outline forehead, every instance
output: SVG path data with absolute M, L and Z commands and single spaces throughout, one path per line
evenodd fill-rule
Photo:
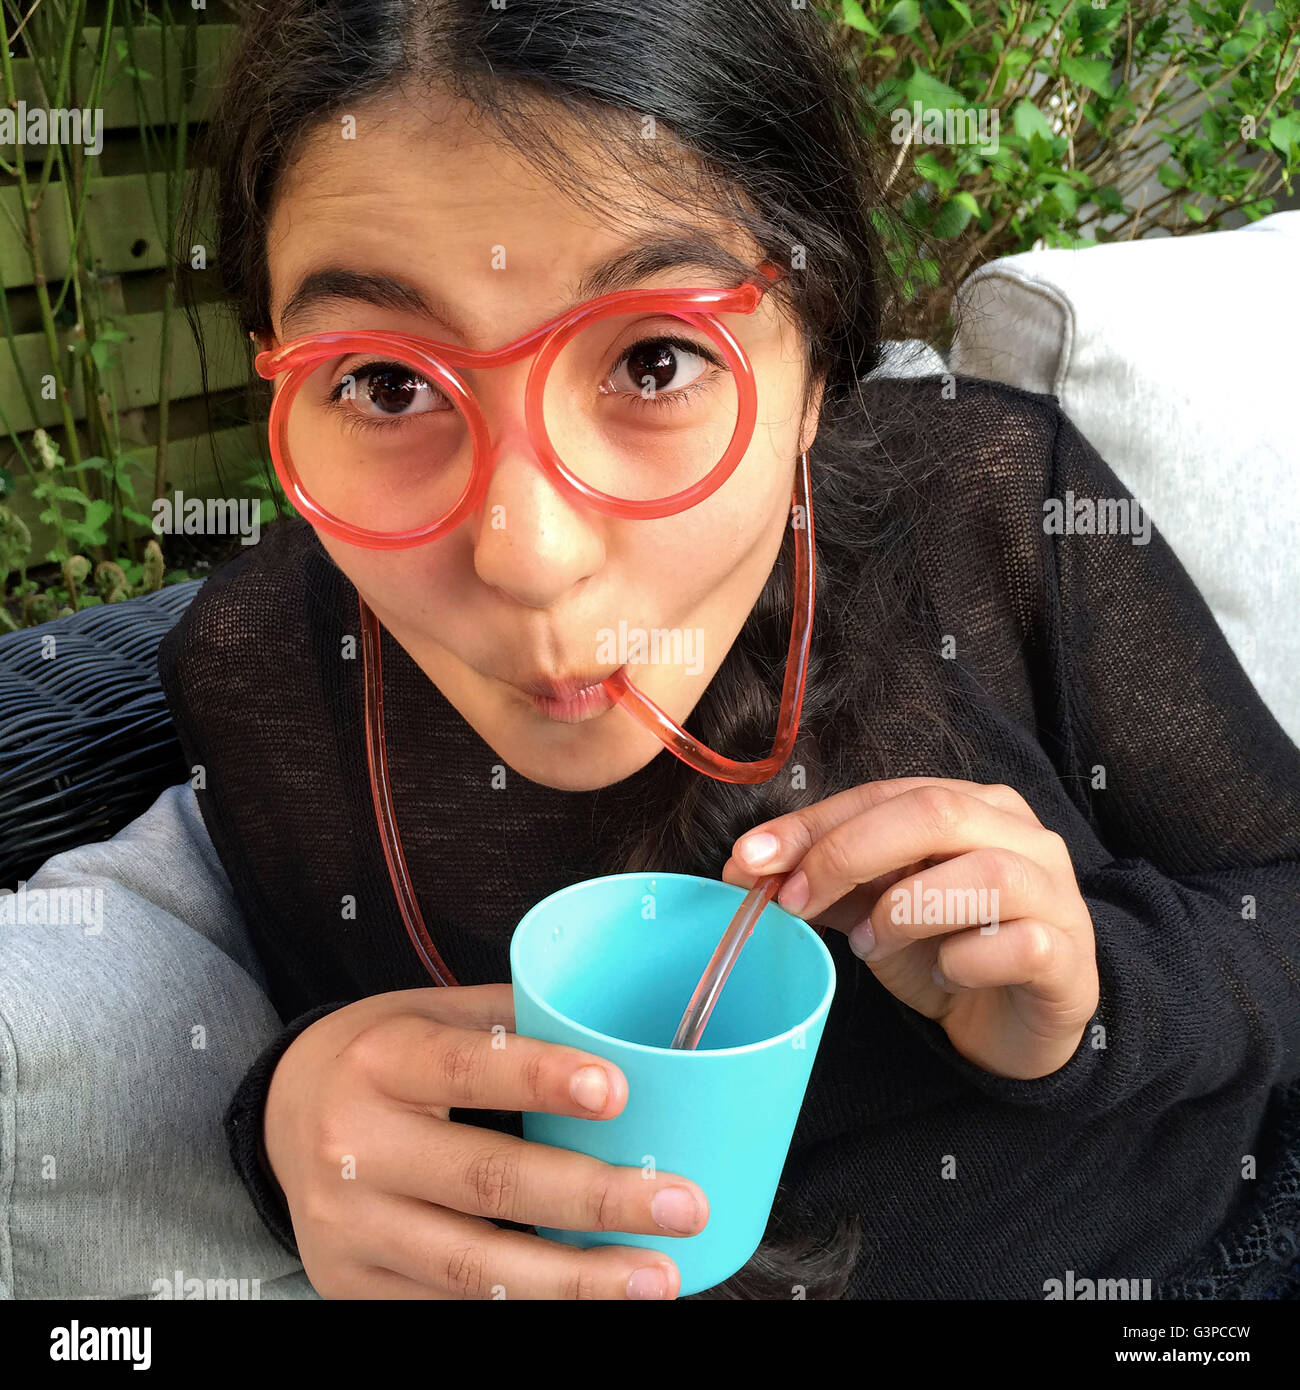
M 589 279 L 592 268 L 617 253 L 667 236 L 714 244 L 714 264 L 676 277 L 683 284 L 733 284 L 756 266 L 762 254 L 747 234 L 708 211 L 671 199 L 607 158 L 591 133 L 546 107 L 547 134 L 590 188 L 585 206 L 507 142 L 469 106 L 446 95 L 421 101 L 393 97 L 358 106 L 352 116 L 319 124 L 304 135 L 277 188 L 270 218 L 267 249 L 274 324 L 305 280 L 323 270 L 343 269 L 417 286 L 423 298 L 453 307 L 458 335 L 497 343 L 568 306 L 570 293 Z M 658 273 L 653 261 L 630 281 L 650 282 Z M 307 322 L 294 333 L 315 329 Z

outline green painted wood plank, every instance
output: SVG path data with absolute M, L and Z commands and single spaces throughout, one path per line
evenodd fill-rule
M 28 333 L 0 343 L 0 406 L 12 430 L 20 434 L 39 426 L 48 428 L 62 423 L 58 401 L 40 398 L 42 375 L 50 372 L 50 361 L 43 333 Z M 159 402 L 160 337 L 164 315 L 160 311 L 118 318 L 115 326 L 128 336 L 116 345 L 118 367 L 109 375 L 119 411 L 155 405 Z M 248 381 L 247 356 L 227 309 L 220 305 L 204 305 L 199 311 L 208 353 L 209 391 L 228 389 Z M 174 401 L 203 394 L 197 348 L 185 317 L 177 311 L 172 326 L 170 399 Z M 39 418 L 33 419 L 22 394 L 15 368 L 15 361 L 38 397 Z M 71 391 L 75 419 L 86 418 L 79 372 L 73 372 Z M 73 340 L 73 332 L 67 329 L 61 336 L 61 345 L 66 348 Z M 70 352 L 65 359 L 65 373 L 73 363 Z
M 88 246 L 96 273 L 103 275 L 162 268 L 167 262 L 153 209 L 163 214 L 166 184 L 163 175 L 130 174 L 90 181 L 85 214 Z M 14 185 L 0 190 L 0 282 L 7 290 L 33 285 L 32 267 L 25 245 L 13 235 L 12 225 L 22 226 L 20 191 Z M 54 281 L 63 277 L 68 263 L 67 215 L 59 188 L 51 186 L 36 214 L 37 233 L 47 278 Z
M 153 79 L 144 81 L 144 108 L 151 124 L 175 123 L 180 113 L 179 80 L 184 38 L 183 26 L 172 30 L 168 37 L 168 100 L 164 105 L 162 85 L 163 36 L 159 27 L 135 28 L 136 61 L 140 69 Z M 200 18 L 196 36 L 196 86 L 191 111 L 193 119 L 205 119 L 222 59 L 236 33 L 235 25 L 206 23 Z M 123 29 L 116 29 L 101 94 L 102 131 L 136 127 L 139 117 L 133 78 L 126 72 L 127 60 L 116 57 L 116 40 L 125 38 Z M 77 52 L 75 93 L 83 105 L 90 90 L 92 69 L 101 29 L 87 26 Z M 29 109 L 46 107 L 32 59 L 17 59 L 13 65 L 15 101 L 23 101 Z M 37 146 L 23 145 L 26 159 L 43 158 L 44 150 Z M 0 145 L 0 152 L 9 160 L 14 158 L 15 142 Z
M 254 489 L 241 487 L 242 479 L 259 469 L 258 445 L 265 432 L 262 427 L 246 426 L 169 442 L 165 496 L 178 489 L 188 497 L 253 496 Z M 56 540 L 55 529 L 37 519 L 46 504 L 32 497 L 32 481 L 26 473 L 15 471 L 15 493 L 9 504 L 31 529 L 33 543 L 31 565 L 41 564 Z M 148 501 L 156 452 L 155 448 L 142 448 L 134 451 L 148 470 L 133 473 L 138 495 L 142 500 L 141 511 L 150 515 Z M 226 479 L 222 485 L 213 456 L 213 445 Z M 66 514 L 80 516 L 80 509 L 61 503 Z

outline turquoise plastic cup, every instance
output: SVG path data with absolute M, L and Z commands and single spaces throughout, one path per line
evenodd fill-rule
M 757 1249 L 765 1230 L 834 993 L 834 960 L 814 929 L 772 903 L 761 914 L 722 990 L 696 1050 L 674 1050 L 669 1046 L 692 993 L 746 891 L 718 880 L 668 873 L 631 873 L 581 881 L 542 900 L 521 919 L 513 935 L 510 952 L 516 1033 L 578 1048 L 619 1066 L 628 1081 L 628 1101 L 618 1117 L 599 1121 L 532 1111 L 522 1114 L 524 1139 L 588 1154 L 611 1164 L 641 1168 L 647 1179 L 668 1171 L 695 1181 L 709 1200 L 708 1224 L 695 1236 L 536 1228 L 540 1236 L 583 1247 L 613 1244 L 660 1249 L 674 1260 L 681 1274 L 680 1297 L 713 1287 L 741 1269 Z

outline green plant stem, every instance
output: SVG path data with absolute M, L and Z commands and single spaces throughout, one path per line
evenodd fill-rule
M 94 110 L 98 107 L 110 57 L 109 53 L 111 40 L 114 0 L 107 0 L 99 47 L 92 70 L 92 85 L 88 100 L 89 108 Z M 68 234 L 70 249 L 81 246 L 85 238 L 85 218 L 89 203 L 89 180 L 86 179 L 79 193 L 76 209 Z M 65 280 L 55 307 L 56 313 L 62 305 L 71 281 L 70 277 Z
M 41 91 L 42 98 L 47 108 L 65 108 L 70 104 L 67 100 L 76 45 L 81 35 L 80 0 L 74 0 L 74 14 L 67 17 L 55 86 L 55 100 L 51 99 L 39 62 L 34 59 L 33 66 Z M 48 184 L 53 170 L 57 146 L 51 140 L 47 145 L 35 196 L 38 206 Z
M 153 487 L 154 499 L 162 495 L 166 482 L 170 414 L 169 410 L 172 373 L 172 322 L 175 306 L 176 278 L 176 234 L 185 175 L 188 127 L 193 97 L 193 78 L 197 49 L 197 12 L 191 10 L 185 33 L 178 85 L 178 108 L 174 142 L 166 185 L 165 218 L 162 235 L 167 267 L 164 289 L 164 312 L 160 337 L 159 394 L 159 411 Z M 164 20 L 163 45 L 169 47 L 169 30 Z
M 977 105 L 986 106 L 995 92 L 998 79 L 1001 74 L 1007 54 L 1014 48 L 1025 15 L 1028 11 L 1028 5 L 1024 6 L 1016 3 L 1012 26 L 996 61 L 993 72 Z
M 49 296 L 47 283 L 24 161 L 20 157 L 17 164 L 19 196 L 23 210 L 26 247 L 33 274 L 33 284 L 41 314 L 42 330 L 50 356 L 51 370 L 55 380 L 63 425 L 67 438 L 66 447 L 76 466 L 81 462 L 80 449 L 67 384 L 63 374 L 57 332 Z M 15 91 L 7 31 L 0 41 L 0 70 L 3 74 L 7 91 Z M 53 510 L 61 517 L 57 502 L 51 499 Z

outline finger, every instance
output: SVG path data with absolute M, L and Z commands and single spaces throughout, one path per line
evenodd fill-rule
M 1037 820 L 1024 798 L 1013 788 L 1000 784 L 987 785 L 945 778 L 898 778 L 865 783 L 843 791 L 812 805 L 760 824 L 738 838 L 721 877 L 744 888 L 751 886 L 759 872 L 767 874 L 795 867 L 815 841 L 852 818 L 899 795 L 926 786 L 935 786 L 980 797 L 990 804 L 1025 819 Z M 759 836 L 769 836 L 776 844 L 754 846 Z
M 935 968 L 943 978 L 934 982 L 951 991 L 962 989 L 980 989 L 1019 985 L 1050 993 L 1054 989 L 1064 998 L 1065 965 L 1075 957 L 1059 932 L 1046 922 L 1032 918 L 1022 918 L 1000 923 L 988 932 L 973 928 L 951 934 L 939 944 Z
M 329 1285 L 329 1293 L 318 1290 L 325 1297 L 334 1299 L 400 1301 L 446 1301 L 448 1295 L 386 1268 L 366 1266 L 349 1272 L 348 1276 Z
M 892 870 L 856 887 L 843 897 L 815 915 L 804 915 L 804 919 L 811 924 L 828 927 L 847 935 L 864 922 L 879 899 L 900 881 L 906 881 L 932 867 L 932 861 L 926 859 L 906 866 L 900 870 Z
M 877 898 L 865 920 L 849 933 L 855 952 L 874 964 L 921 940 L 946 935 L 970 926 L 985 926 L 1024 916 L 1050 916 L 1058 893 L 1054 879 L 1041 865 L 1016 852 L 996 847 L 985 847 L 939 863 L 895 882 Z
M 488 1221 L 407 1199 L 390 1199 L 377 1205 L 367 1229 L 368 1243 L 383 1250 L 384 1266 L 451 1299 L 563 1300 L 628 1299 L 630 1278 L 637 1270 L 650 1269 L 662 1276 L 664 1296 L 675 1299 L 682 1283 L 674 1261 L 659 1251 L 616 1245 L 595 1246 L 585 1249 L 523 1232 L 498 1229 Z
M 383 1143 L 370 1145 L 359 1135 L 356 1172 L 370 1186 L 385 1192 L 432 1202 L 472 1216 L 571 1230 L 600 1230 L 679 1236 L 698 1234 L 707 1223 L 710 1208 L 704 1192 L 689 1179 L 663 1170 L 650 1179 L 642 1169 L 612 1165 L 594 1157 L 470 1125 L 440 1121 L 401 1111 L 386 1124 Z M 671 1228 L 664 1223 L 675 1216 L 677 1224 Z
M 976 928 L 942 939 L 931 979 L 950 999 L 937 1012 L 945 1013 L 952 1000 L 972 990 L 1006 989 L 1006 1005 L 1014 1014 L 1021 1027 L 1045 1042 L 1069 1039 L 1074 1043 L 1098 1006 L 1099 988 L 1095 957 L 1078 949 L 1059 929 L 1036 919 L 1026 918 L 1000 924 L 996 933 L 982 936 Z
M 616 1116 L 626 1103 L 627 1083 L 619 1067 L 589 1052 L 512 1033 L 495 1023 L 492 1032 L 455 1026 L 412 1014 L 388 1016 L 382 1022 L 357 1034 L 339 1055 L 338 1066 L 348 1068 L 382 1094 L 407 1104 L 426 1107 L 535 1111 L 591 1118 Z M 485 1011 L 479 1023 L 487 1023 L 492 1016 Z
M 987 799 L 932 784 L 919 786 L 879 804 L 846 821 L 815 842 L 783 885 L 777 900 L 783 908 L 805 918 L 820 913 L 858 885 L 921 859 L 945 859 L 988 846 L 1003 848 L 1043 862 L 1057 863 L 1065 846 L 1061 837 L 1038 824 L 992 805 Z
M 509 983 L 493 983 L 474 986 L 459 986 L 454 988 L 428 987 L 388 993 L 374 998 L 383 1000 L 382 1013 L 376 1008 L 376 1015 L 386 1017 L 392 1013 L 391 999 L 401 1001 L 413 1012 L 433 1020 L 466 1028 L 488 1031 L 497 1023 L 513 1033 L 515 1026 L 513 986 Z

